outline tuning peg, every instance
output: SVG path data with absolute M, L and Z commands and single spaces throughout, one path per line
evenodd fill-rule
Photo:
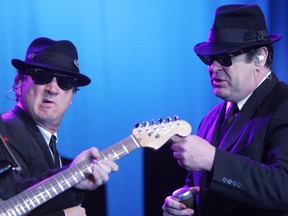
M 164 124 L 165 120 L 161 118 L 160 119 L 159 117 L 158 122 L 162 124 L 163 122 Z
M 156 124 L 155 119 L 152 119 L 151 121 L 152 125 L 155 125 Z
M 167 122 L 171 122 L 172 120 L 172 119 L 169 115 L 167 118 Z
M 141 126 L 141 124 L 140 123 L 136 123 L 135 126 L 135 128 L 140 128 Z
M 149 122 L 147 121 L 146 121 L 141 124 L 145 127 L 149 126 Z
M 174 115 L 174 120 L 176 121 L 180 120 L 179 119 L 178 115 Z

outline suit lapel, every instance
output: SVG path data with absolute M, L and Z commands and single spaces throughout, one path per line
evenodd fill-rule
M 199 136 L 204 138 L 213 145 L 217 147 L 219 142 L 220 136 L 221 124 L 225 114 L 226 108 L 226 102 L 223 102 L 220 104 L 215 108 L 205 117 L 201 123 L 199 128 L 198 133 Z
M 12 112 L 20 118 L 24 124 L 26 128 L 29 132 L 30 134 L 35 140 L 43 152 L 45 156 L 45 158 L 50 168 L 56 168 L 54 162 L 47 144 L 39 129 L 35 123 L 20 107 L 16 106 L 15 106 L 12 111 Z
M 226 150 L 236 142 L 239 137 L 242 133 L 242 132 L 249 122 L 249 118 L 244 114 L 243 115 L 242 109 L 240 113 L 239 113 L 230 127 L 220 142 L 219 147 L 221 149 Z
M 208 132 L 209 138 L 207 137 L 209 142 L 215 146 L 218 146 L 219 144 L 221 133 L 221 129 L 223 120 L 225 115 L 226 109 L 226 102 L 223 102 L 221 106 L 219 111 L 214 117 L 215 120 L 212 121 L 212 123 L 209 128 Z

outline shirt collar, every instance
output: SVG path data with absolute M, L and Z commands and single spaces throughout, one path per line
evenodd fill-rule
M 57 132 L 56 132 L 53 134 L 48 131 L 42 127 L 38 125 L 37 126 L 39 129 L 45 140 L 48 145 L 50 141 L 52 135 L 55 135 L 57 139 L 56 140 L 57 143 L 58 139 Z

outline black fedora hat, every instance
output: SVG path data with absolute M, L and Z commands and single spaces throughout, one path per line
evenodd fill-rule
M 26 56 L 24 61 L 17 59 L 12 59 L 11 64 L 16 68 L 22 73 L 26 73 L 26 69 L 31 69 L 36 68 L 45 69 L 51 71 L 57 71 L 57 73 L 63 74 L 75 77 L 77 78 L 77 86 L 83 86 L 87 85 L 91 82 L 90 78 L 80 73 L 79 69 L 78 56 L 77 50 L 73 43 L 67 40 L 61 40 L 57 41 L 44 37 L 39 37 L 32 41 L 27 50 Z
M 230 5 L 225 5 L 217 8 L 215 15 L 214 23 L 211 29 L 206 42 L 199 43 L 195 45 L 194 50 L 197 55 L 215 55 L 227 53 L 247 48 L 261 46 L 270 44 L 277 41 L 281 39 L 282 35 L 278 34 L 269 34 L 267 28 L 264 16 L 262 11 L 257 5 L 249 4 L 244 5 L 242 4 L 234 4 Z

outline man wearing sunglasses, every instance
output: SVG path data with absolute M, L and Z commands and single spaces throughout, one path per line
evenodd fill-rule
M 22 169 L 20 173 L 12 173 L 14 180 L 8 187 L 12 187 L 17 193 L 49 176 L 66 168 L 62 164 L 55 145 L 55 138 L 57 141 L 57 131 L 61 123 L 64 114 L 72 102 L 73 96 L 79 87 L 88 85 L 90 82 L 90 78 L 80 73 L 79 68 L 77 51 L 75 45 L 69 41 L 65 40 L 56 41 L 48 38 L 41 37 L 34 40 L 28 48 L 25 60 L 12 59 L 12 65 L 18 70 L 14 82 L 13 89 L 15 93 L 17 103 L 13 109 L 2 115 L 7 131 L 8 143 L 20 164 Z M 108 180 L 110 172 L 118 169 L 117 164 L 110 160 L 105 160 L 102 164 L 93 163 L 91 168 L 92 174 L 73 188 L 63 193 L 34 210 L 30 215 L 85 215 L 85 210 L 80 205 L 83 198 L 83 189 L 88 190 L 94 190 Z M 100 156 L 99 152 L 96 148 L 92 148 L 83 152 L 72 162 L 70 166 L 89 158 L 96 159 Z M 7 194 L 0 192 L 2 198 L 8 199 L 12 194 Z M 50 140 L 54 140 L 52 141 L 50 149 Z
M 172 140 L 172 148 L 174 157 L 178 160 L 179 165 L 190 171 L 186 179 L 185 187 L 190 189 L 194 194 L 194 206 L 187 206 L 175 197 L 168 195 L 162 208 L 164 216 L 179 215 L 222 216 L 250 215 L 265 216 L 279 216 L 288 215 L 288 88 L 286 84 L 278 80 L 271 68 L 273 60 L 273 50 L 272 43 L 276 42 L 281 39 L 281 35 L 268 33 L 263 13 L 257 5 L 239 5 L 225 5 L 217 8 L 214 22 L 207 41 L 195 45 L 194 50 L 199 57 L 208 67 L 211 82 L 215 95 L 224 100 L 204 117 L 198 129 L 197 135 L 191 135 L 185 138 L 174 136 Z

